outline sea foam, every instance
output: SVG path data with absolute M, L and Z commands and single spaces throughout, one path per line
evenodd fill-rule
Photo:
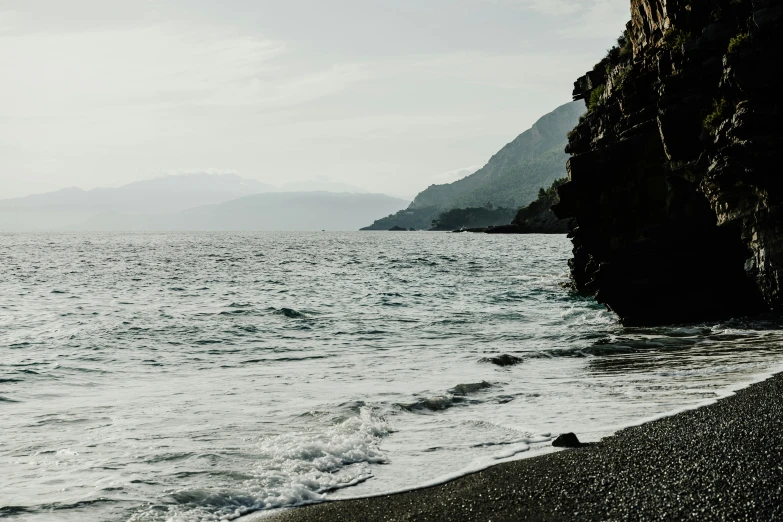
M 393 431 L 388 421 L 365 406 L 360 408 L 358 414 L 324 430 L 303 431 L 262 438 L 258 444 L 261 459 L 257 469 L 247 472 L 252 477 L 244 481 L 240 487 L 224 490 L 182 490 L 171 495 L 171 503 L 164 506 L 158 505 L 133 516 L 131 522 L 155 521 L 175 522 L 233 520 L 251 512 L 294 506 L 323 501 L 328 492 L 356 485 L 373 477 L 368 464 L 382 464 L 387 462 L 387 457 L 379 448 L 380 440 Z

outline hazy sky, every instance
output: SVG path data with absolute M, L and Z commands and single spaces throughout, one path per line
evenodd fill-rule
M 0 0 L 0 199 L 72 186 L 113 186 L 167 174 L 201 171 L 231 172 L 272 184 L 320 178 L 362 186 L 370 190 L 411 197 L 430 184 L 447 182 L 470 172 L 542 115 L 569 101 L 573 81 L 602 57 L 629 19 L 629 0 L 8 0 Z

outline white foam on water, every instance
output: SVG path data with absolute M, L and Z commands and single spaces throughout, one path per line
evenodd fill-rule
M 458 478 L 478 472 L 500 463 L 512 460 L 518 460 L 521 454 L 529 452 L 532 448 L 537 446 L 541 449 L 546 449 L 540 446 L 554 438 L 547 434 L 535 437 L 525 438 L 512 442 L 510 447 L 503 451 L 491 456 L 480 458 L 474 460 L 464 467 L 452 473 L 445 474 L 428 481 L 411 486 L 382 492 L 382 493 L 352 497 L 341 497 L 341 500 L 347 500 L 359 498 L 369 498 L 383 496 L 411 491 L 440 485 Z
M 131 522 L 154 521 L 178 522 L 234 520 L 246 514 L 262 510 L 301 505 L 324 501 L 328 492 L 356 485 L 373 477 L 368 465 L 387 463 L 387 458 L 379 448 L 380 440 L 392 431 L 391 425 L 367 407 L 362 407 L 357 415 L 325 430 L 306 431 L 264 438 L 259 443 L 260 453 L 267 458 L 261 459 L 257 469 L 248 472 L 254 476 L 232 490 L 184 490 L 171 494 L 174 503 L 163 507 L 159 505 L 132 516 Z
M 533 448 L 550 452 L 559 450 L 542 444 L 554 439 L 549 433 L 544 433 L 534 437 L 523 438 L 509 443 L 504 443 L 504 446 L 511 445 L 504 451 L 492 456 L 476 459 L 458 471 L 442 475 L 434 479 L 407 487 L 390 490 L 375 494 L 340 497 L 339 501 L 379 497 L 402 493 L 441 485 L 459 478 L 482 471 L 495 465 L 520 459 L 520 455 L 527 453 Z M 281 509 L 273 509 L 272 511 L 256 512 L 241 518 L 241 522 L 250 522 L 271 516 L 287 509 L 298 507 L 303 505 L 328 501 L 325 497 L 314 502 L 308 502 L 296 505 L 280 506 Z M 542 452 L 537 452 L 529 456 L 538 456 Z
M 666 412 L 621 425 L 622 426 L 612 428 L 614 433 L 626 428 L 640 426 L 650 422 L 673 416 L 688 411 L 694 410 L 717 403 L 719 401 L 734 395 L 739 391 L 769 379 L 776 375 L 783 372 L 783 363 L 772 367 L 762 372 L 752 375 L 750 379 L 738 382 L 716 391 L 716 396 L 697 403 L 670 410 Z

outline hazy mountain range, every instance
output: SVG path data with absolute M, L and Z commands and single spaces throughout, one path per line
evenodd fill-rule
M 518 209 L 527 205 L 536 199 L 540 188 L 548 188 L 556 180 L 566 176 L 566 162 L 569 156 L 564 152 L 567 141 L 567 135 L 577 124 L 581 115 L 587 110 L 583 101 L 574 101 L 561 106 L 541 118 L 529 129 L 518 136 L 490 158 L 486 165 L 471 175 L 449 184 L 432 185 L 417 195 L 408 208 L 395 214 L 377 220 L 366 229 L 386 230 L 394 226 L 419 229 L 428 228 L 431 222 L 443 212 L 452 209 L 490 206 Z
M 330 182 L 314 182 L 277 187 L 231 174 L 190 174 L 169 176 L 131 183 L 117 188 L 101 188 L 87 191 L 76 188 L 12 199 L 0 200 L 0 230 L 11 231 L 60 230 L 344 230 L 355 230 L 385 212 L 395 212 L 407 206 L 408 201 L 380 194 L 370 194 L 360 187 Z
M 14 199 L 0 200 L 0 231 L 68 230 L 140 231 L 149 230 L 355 230 L 374 221 L 369 230 L 387 230 L 393 227 L 425 229 L 445 210 L 491 206 L 515 210 L 536 199 L 539 189 L 549 187 L 554 180 L 565 176 L 567 135 L 585 111 L 584 102 L 578 101 L 563 105 L 545 116 L 490 158 L 486 165 L 471 175 L 449 184 L 432 185 L 417 195 L 413 202 L 380 194 L 371 194 L 362 188 L 344 184 L 320 181 L 290 183 L 277 187 L 231 174 L 212 174 L 204 173 L 168 176 L 131 183 L 121 187 L 86 190 L 72 188 Z

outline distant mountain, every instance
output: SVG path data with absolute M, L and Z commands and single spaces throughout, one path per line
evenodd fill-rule
M 169 229 L 176 230 L 258 230 L 303 231 L 315 230 L 346 231 L 357 230 L 379 212 L 395 212 L 407 206 L 408 201 L 380 194 L 364 194 L 321 192 L 277 193 L 259 194 L 217 205 L 189 209 L 178 214 Z
M 539 189 L 549 187 L 555 180 L 565 176 L 568 156 L 564 151 L 568 133 L 575 127 L 585 110 L 583 101 L 575 101 L 561 106 L 538 120 L 531 128 L 520 135 L 494 155 L 485 166 L 474 173 L 450 184 L 432 185 L 417 195 L 409 208 L 394 215 L 379 219 L 366 229 L 386 230 L 394 226 L 409 228 L 429 228 L 430 222 L 445 211 L 458 208 L 479 208 L 490 204 L 494 206 L 517 209 L 527 205 L 536 199 Z
M 48 206 L 55 206 L 60 208 L 75 207 L 105 211 L 144 213 L 159 213 L 174 212 L 195 206 L 218 203 L 257 193 L 277 190 L 276 187 L 232 174 L 219 174 L 195 173 L 196 174 L 173 175 L 135 182 L 116 188 L 99 188 L 87 191 L 77 188 L 68 188 L 54 192 L 7 200 L 0 200 L 0 208 L 38 208 Z
M 171 217 L 187 209 L 216 205 L 263 193 L 279 193 L 264 202 L 272 209 L 286 201 L 293 201 L 292 196 L 280 194 L 281 190 L 301 192 L 323 190 L 364 193 L 362 188 L 331 182 L 314 182 L 287 184 L 281 188 L 231 174 L 223 175 L 200 173 L 164 177 L 136 182 L 116 188 L 101 188 L 87 191 L 77 188 L 72 188 L 14 199 L 0 200 L 0 230 L 19 231 L 52 230 L 129 230 L 164 229 L 168 226 L 179 226 L 180 221 Z M 405 207 L 404 201 L 388 198 L 396 203 L 380 203 L 376 210 L 395 211 Z M 364 221 L 356 224 L 357 229 L 377 215 L 368 214 Z M 322 229 L 311 221 L 307 223 L 307 230 Z M 205 229 L 219 229 L 204 224 Z M 270 229 L 265 226 L 258 229 Z
M 281 192 L 257 194 L 214 205 L 200 206 L 169 215 L 129 215 L 112 217 L 99 216 L 72 228 L 80 230 L 181 231 L 346 231 L 357 230 L 380 211 L 385 212 L 395 212 L 408 205 L 408 201 L 380 194 L 356 194 L 319 191 L 315 192 Z
M 284 192 L 303 192 L 322 191 L 333 192 L 356 193 L 370 193 L 366 189 L 356 186 L 338 182 L 324 181 L 315 180 L 311 181 L 291 182 L 282 184 L 277 191 Z

